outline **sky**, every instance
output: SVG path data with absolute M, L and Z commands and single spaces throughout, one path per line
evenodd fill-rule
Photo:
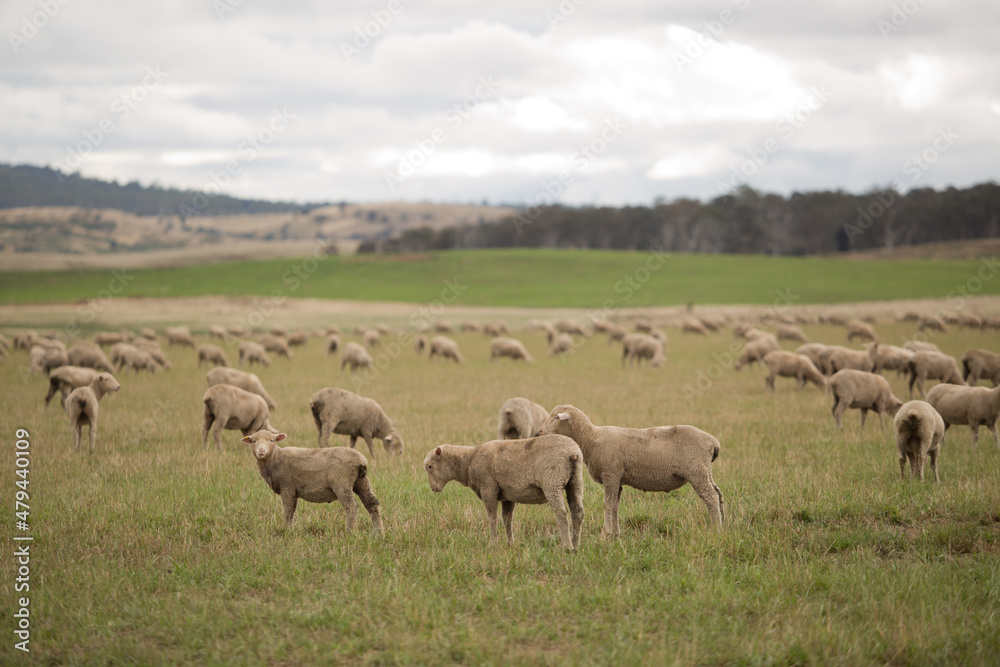
M 441 203 L 639 205 L 685 197 L 707 200 L 744 185 L 768 192 L 964 187 L 998 178 L 1000 158 L 1000 4 L 991 0 L 664 1 L 602 0 L 484 3 L 454 0 L 375 0 L 359 2 L 224 0 L 165 0 L 148 4 L 98 0 L 3 0 L 0 17 L 6 43 L 0 50 L 0 163 L 46 165 L 86 176 L 265 199 L 316 202 L 432 201 Z

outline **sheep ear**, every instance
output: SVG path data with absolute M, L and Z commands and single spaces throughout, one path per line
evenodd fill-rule
M 435 451 L 435 455 L 440 456 L 442 453 L 441 447 L 437 447 Z
M 280 442 L 284 441 L 287 437 L 287 434 L 283 433 L 277 433 L 275 437 L 275 442 Z
M 253 444 L 253 440 L 252 436 L 247 436 L 243 438 L 242 437 L 241 442 L 245 444 L 251 445 Z
M 388 435 L 384 438 L 384 442 L 390 443 L 393 441 L 393 437 L 392 435 Z
M 557 414 L 557 418 L 562 421 L 569 421 L 570 417 L 569 413 L 563 412 Z

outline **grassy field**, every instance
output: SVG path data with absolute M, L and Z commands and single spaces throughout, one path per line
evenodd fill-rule
M 0 272 L 0 303 L 37 303 L 95 298 L 106 290 L 117 296 L 194 296 L 203 294 L 284 296 L 426 303 L 440 297 L 447 281 L 459 285 L 456 304 L 465 305 L 544 307 L 597 307 L 610 298 L 620 307 L 671 304 L 766 304 L 774 301 L 776 293 L 761 286 L 793 290 L 800 303 L 841 303 L 873 299 L 943 298 L 963 287 L 973 294 L 1000 295 L 1000 281 L 991 279 L 997 270 L 988 265 L 988 278 L 970 290 L 967 283 L 983 265 L 983 261 L 918 259 L 851 262 L 836 258 L 688 255 L 657 256 L 646 253 L 562 250 L 486 250 L 442 252 L 418 255 L 352 256 L 210 264 L 170 269 L 127 270 L 123 275 L 107 271 Z
M 0 368 L 0 431 L 10 444 L 18 427 L 30 431 L 31 654 L 13 650 L 15 564 L 8 550 L 2 573 L 0 662 L 152 664 L 741 664 L 996 664 L 1000 653 L 1000 456 L 987 431 L 977 447 L 965 426 L 950 431 L 940 460 L 941 484 L 900 479 L 894 443 L 875 418 L 861 431 L 857 411 L 848 411 L 843 431 L 832 428 L 829 397 L 814 388 L 795 393 L 792 382 L 779 380 L 777 394 L 766 393 L 760 369 L 716 371 L 713 365 L 732 343 L 728 332 L 702 338 L 671 333 L 666 368 L 623 369 L 602 335 L 589 340 L 566 360 L 547 358 L 541 333 L 519 334 L 538 359 L 534 365 L 490 364 L 484 337 L 457 333 L 466 364 L 429 363 L 405 345 L 360 392 L 381 402 L 407 442 L 401 458 L 389 460 L 379 445 L 368 469 L 387 525 L 384 539 L 372 536 L 366 519 L 349 535 L 340 506 L 300 503 L 294 527 L 284 529 L 278 498 L 265 486 L 237 432 L 226 432 L 222 452 L 200 446 L 201 401 L 205 383 L 192 351 L 169 350 L 174 369 L 154 376 L 122 376 L 122 390 L 103 401 L 96 453 L 73 451 L 66 417 L 55 404 L 43 410 L 46 379 L 21 373 L 28 356 L 16 351 Z M 583 541 L 577 554 L 558 547 L 552 514 L 545 506 L 520 506 L 515 513 L 517 543 L 488 545 L 485 510 L 471 491 L 451 483 L 441 495 L 431 493 L 421 466 L 424 454 L 439 443 L 476 444 L 494 437 L 498 406 L 518 394 L 548 406 L 569 402 L 588 412 L 595 422 L 634 426 L 689 423 L 715 434 L 723 445 L 713 473 L 726 498 L 727 522 L 720 532 L 707 527 L 705 508 L 688 486 L 668 495 L 624 490 L 621 540 L 601 541 L 602 492 L 588 476 Z M 290 445 L 315 446 L 317 434 L 307 407 L 310 394 L 325 386 L 355 388 L 314 338 L 305 349 L 258 372 L 279 405 L 272 422 L 290 435 Z M 998 345 L 995 334 L 955 332 L 933 339 L 948 353 Z M 0 469 L 8 510 L 0 519 L 5 535 L 13 536 L 14 461 L 9 448 Z M 843 328 L 804 327 L 813 340 L 843 343 Z M 718 378 L 699 396 L 687 391 L 702 371 Z M 904 325 L 878 324 L 879 331 L 894 342 L 911 332 Z M 905 381 L 889 376 L 897 396 L 906 397 Z

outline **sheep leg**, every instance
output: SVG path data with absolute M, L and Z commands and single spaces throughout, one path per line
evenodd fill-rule
M 81 426 L 78 422 L 74 420 L 72 427 L 73 428 L 74 448 L 77 450 L 79 450 L 81 438 Z
M 868 410 L 867 408 L 861 408 L 861 428 L 863 429 L 864 427 L 867 414 Z
M 557 487 L 549 490 L 545 493 L 546 499 L 555 516 L 560 538 L 564 548 L 567 550 L 571 550 L 575 549 L 572 537 L 569 518 L 569 513 L 562 496 L 562 488 Z
M 913 397 L 913 388 L 917 378 L 915 373 L 911 372 L 910 375 L 908 385 L 909 394 L 909 398 L 912 399 Z
M 919 449 L 911 453 L 911 475 L 914 479 L 918 478 L 922 481 L 924 478 L 923 470 L 924 466 L 923 456 Z
M 986 423 L 987 428 L 992 432 L 995 437 L 998 448 L 1000 448 L 1000 433 L 998 433 L 996 425 L 996 420 Z
M 346 524 L 348 532 L 353 532 L 355 528 L 357 520 L 357 511 L 358 513 L 357 503 L 352 492 L 350 491 L 341 490 L 336 492 L 338 498 L 346 513 Z
M 213 412 L 206 403 L 204 414 L 204 418 L 202 430 L 202 442 L 203 448 L 207 448 L 207 442 L 208 434 L 215 420 Z
M 930 461 L 930 465 L 934 474 L 935 482 L 938 483 L 940 482 L 937 469 L 937 460 L 939 452 L 938 447 L 929 451 L 928 453 Z
M 907 459 L 907 454 L 901 451 L 899 458 L 899 464 L 901 477 L 902 481 L 906 479 L 905 470 L 905 466 Z
M 616 537 L 620 532 L 618 529 L 618 506 L 620 502 L 621 486 L 618 479 L 604 482 L 605 509 L 604 526 L 602 530 L 602 537 Z
M 294 490 L 290 491 L 283 491 L 281 495 L 286 527 L 291 527 L 296 509 L 297 503 L 297 497 L 295 494 Z
M 835 420 L 837 428 L 842 428 L 842 423 L 841 419 L 843 414 L 846 410 L 846 401 L 841 401 L 839 396 L 835 396 L 835 400 L 831 410 Z
M 229 422 L 229 415 L 217 415 L 214 423 L 212 426 L 212 433 L 213 439 L 216 445 L 217 449 L 222 450 L 222 433 L 226 424 Z
M 579 547 L 583 520 L 584 519 L 583 490 L 582 484 L 578 484 L 575 476 L 569 482 L 565 489 L 567 502 L 572 521 L 572 547 L 574 550 Z
M 326 422 L 324 422 L 317 418 L 316 420 L 318 428 L 318 447 L 323 448 L 328 447 L 331 434 L 337 425 Z
M 514 542 L 513 519 L 513 514 L 515 506 L 515 502 L 506 500 L 501 502 L 502 518 L 505 528 L 508 544 L 512 545 Z
M 970 421 L 970 427 L 972 431 L 973 437 L 973 444 L 978 445 L 979 428 L 979 424 L 974 422 Z
M 771 373 L 765 380 L 766 386 L 770 391 L 774 392 L 775 390 L 774 384 L 775 374 Z
M 95 450 L 96 432 L 96 420 L 92 419 L 89 424 L 89 450 L 92 454 Z
M 45 408 L 47 408 L 52 398 L 55 394 L 58 388 L 57 385 L 59 384 L 55 381 L 50 379 L 50 382 L 47 394 L 45 398 Z
M 350 446 L 352 449 L 356 448 L 356 444 L 358 436 L 356 435 L 351 435 L 350 438 Z
M 366 477 L 360 477 L 353 486 L 353 490 L 370 516 L 374 530 L 379 533 L 383 533 L 383 528 L 379 508 L 380 504 L 373 492 L 369 479 Z
M 705 504 L 709 513 L 709 521 L 715 526 L 721 527 L 723 518 L 722 499 L 721 491 L 714 482 L 710 474 L 703 479 L 692 480 L 692 485 L 695 491 Z
M 373 442 L 373 438 L 371 434 L 364 434 L 363 436 L 368 447 L 371 457 L 374 458 L 375 456 Z
M 495 542 L 497 535 L 497 507 L 498 499 L 496 495 L 488 495 L 484 494 L 482 497 L 488 517 L 489 523 L 489 540 L 491 545 Z

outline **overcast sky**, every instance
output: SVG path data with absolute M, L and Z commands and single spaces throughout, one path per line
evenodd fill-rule
M 454 0 L 265 3 L 258 0 L 169 0 L 139 4 L 103 0 L 3 0 L 0 15 L 6 42 L 0 63 L 0 162 L 55 166 L 87 176 L 222 191 L 238 196 L 303 201 L 412 201 L 520 203 L 554 198 L 568 204 L 650 204 L 656 197 L 709 199 L 740 184 L 783 194 L 805 190 L 966 186 L 997 178 L 1000 167 L 1000 3 L 994 1 L 892 0 L 638 2 L 617 0 L 482 3 Z

